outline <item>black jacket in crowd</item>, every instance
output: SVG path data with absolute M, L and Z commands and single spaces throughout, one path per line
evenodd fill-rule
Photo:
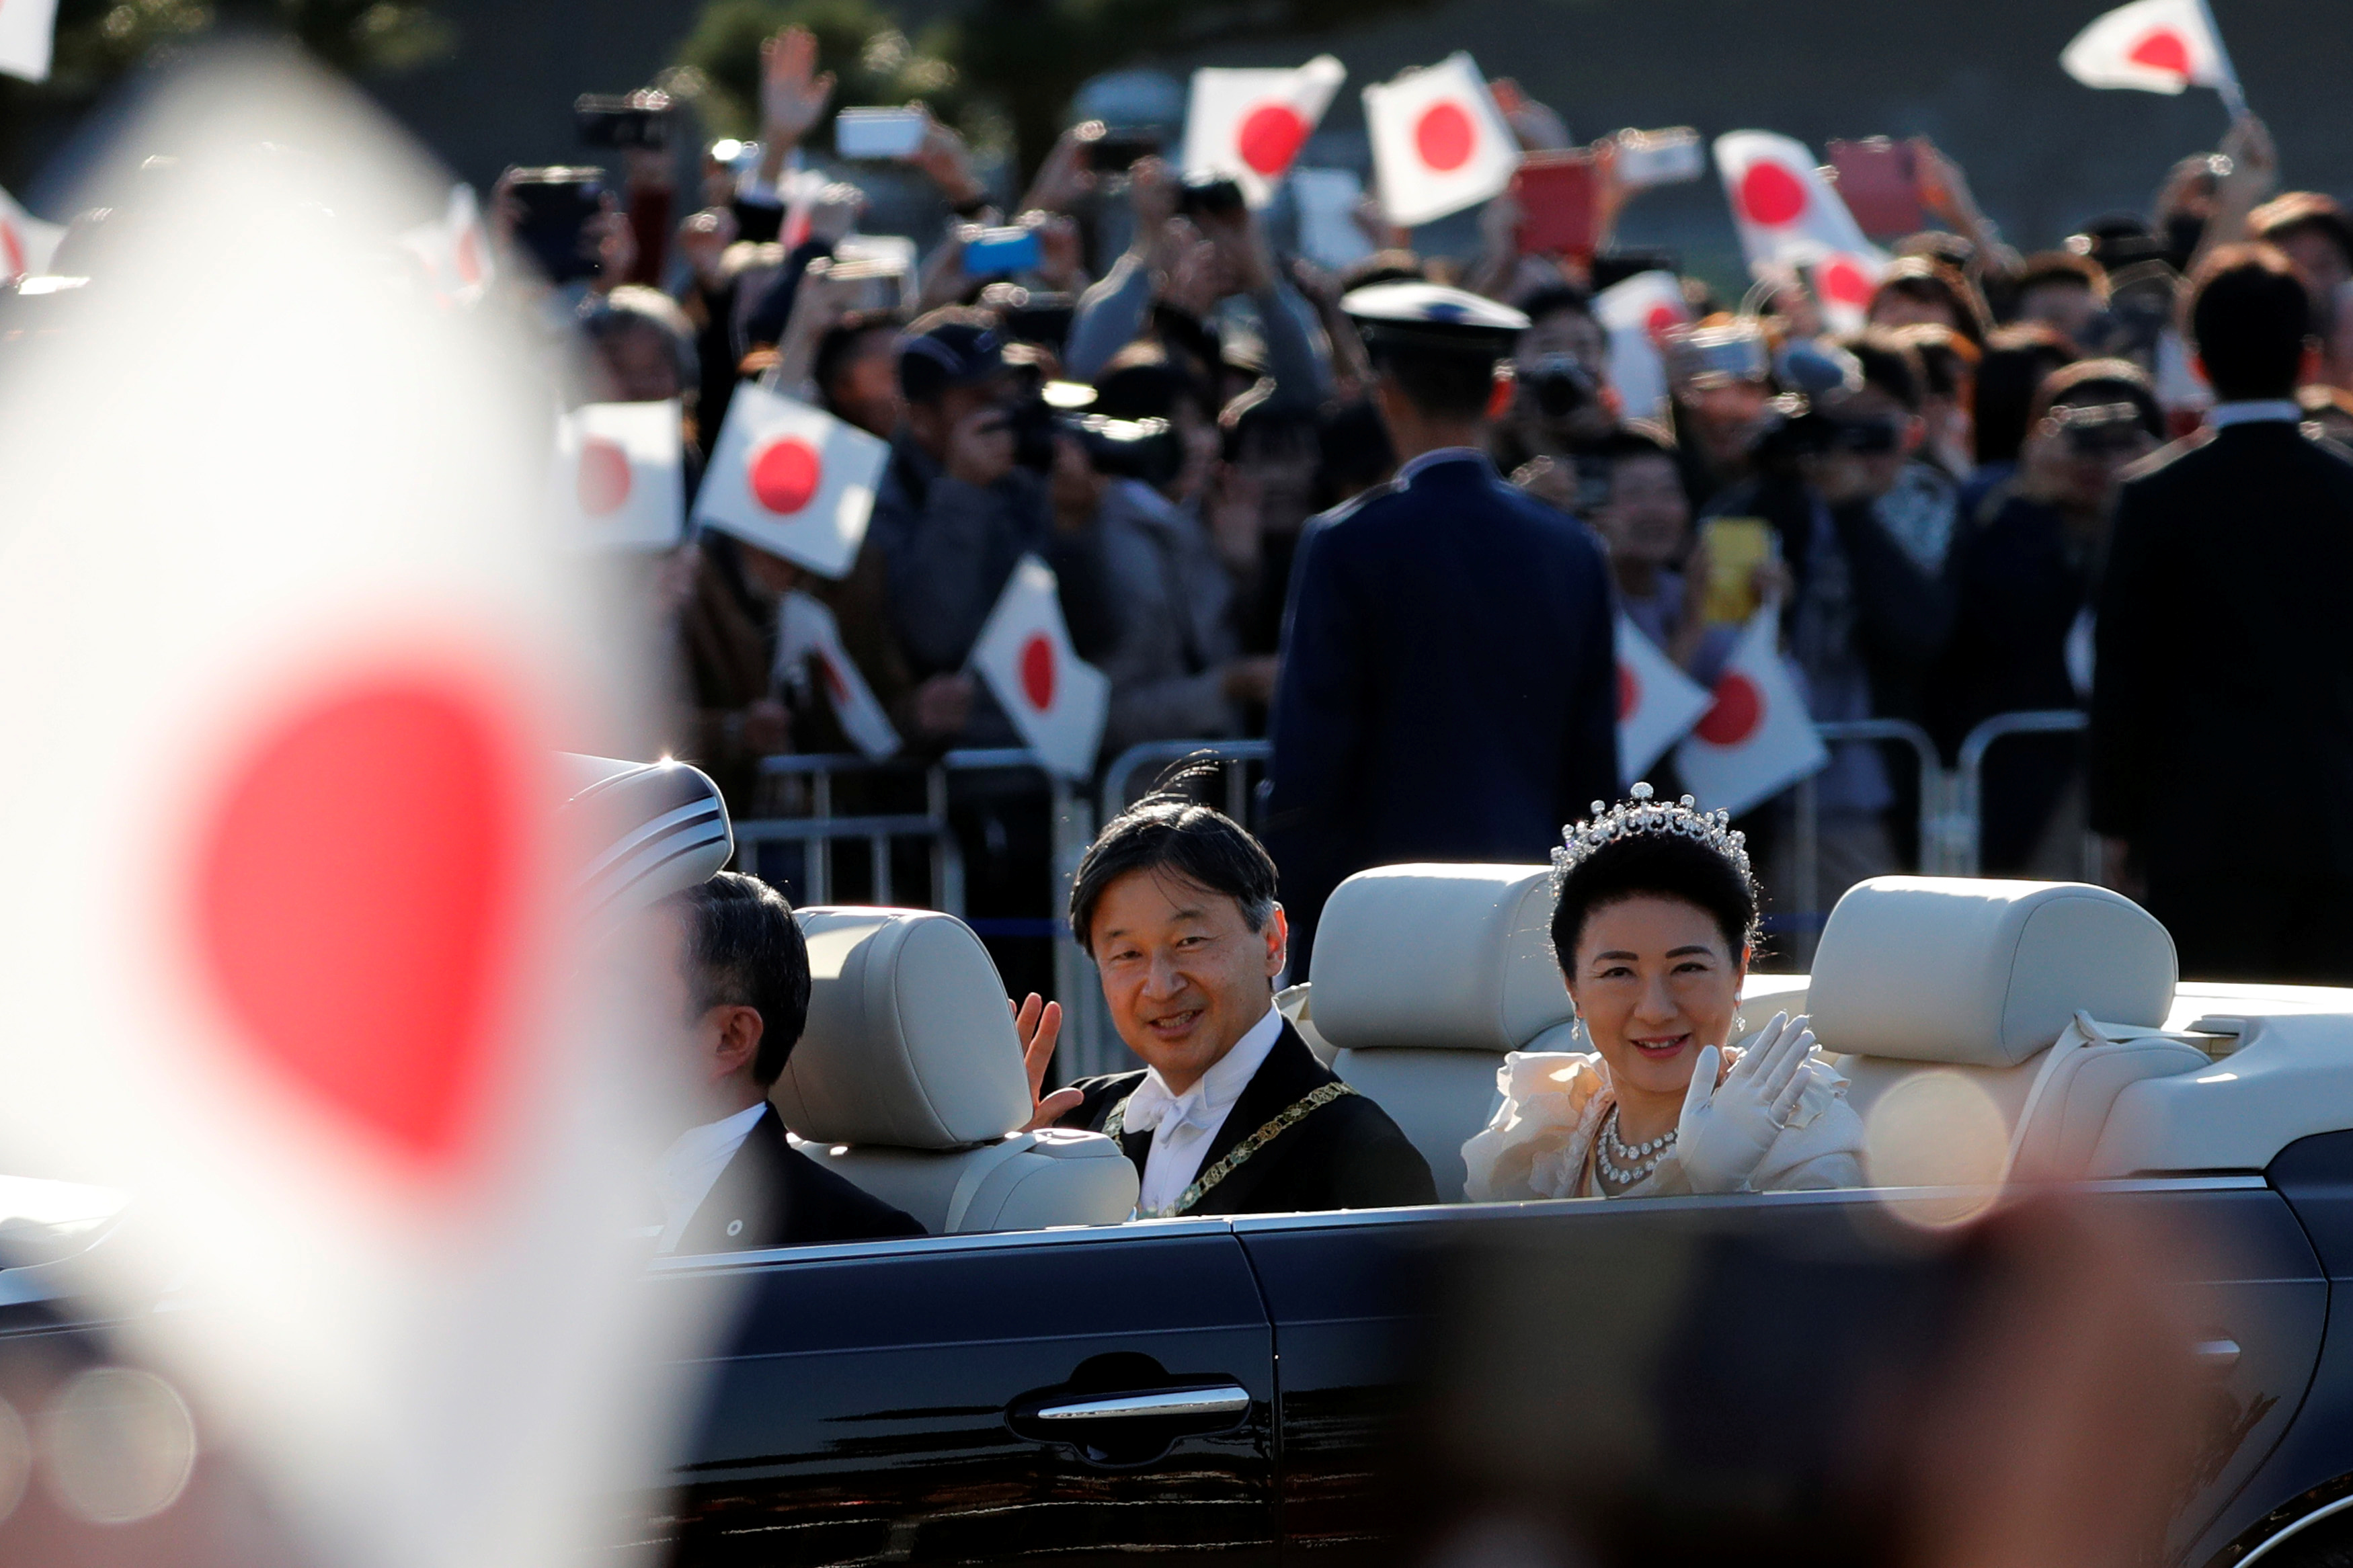
M 1272 715 L 1267 835 L 1293 924 L 1294 952 L 1304 958 L 1313 919 L 1337 882 L 1362 868 L 1415 861 L 1539 863 L 1594 800 L 1619 796 L 1613 597 L 1601 547 L 1585 526 L 1506 484 L 1483 457 L 1464 453 L 1373 489 L 1311 522 L 1299 546 L 1286 616 L 1285 650 Z
M 2353 637 L 2347 635 L 2348 584 L 2353 584 L 2353 454 L 2284 420 L 2233 426 L 2168 447 L 2140 464 L 2123 488 L 2098 602 L 2089 786 L 2091 826 L 2135 847 L 2154 896 L 2168 884 L 2221 877 L 2258 882 L 2353 884 Z
M 1438 1201 L 1432 1176 L 1424 1159 L 1384 1110 L 1368 1098 L 1348 1093 L 1322 1105 L 1264 1144 L 1185 1212 L 1201 1215 L 1267 1214 L 1425 1205 Z M 1205 1149 L 1199 1169 L 1206 1173 L 1246 1138 L 1318 1088 L 1341 1081 L 1319 1061 L 1287 1021 L 1280 1036 Z M 1079 1080 L 1085 1100 L 1059 1124 L 1085 1131 L 1102 1131 L 1113 1111 L 1138 1088 L 1146 1074 L 1140 1070 Z M 1142 1177 L 1153 1142 L 1152 1131 L 1123 1131 L 1120 1142 Z
M 827 1244 L 929 1234 L 919 1222 L 791 1148 L 779 1115 L 772 1105 L 766 1107 L 689 1222 L 674 1253 L 683 1256 L 761 1248 Z

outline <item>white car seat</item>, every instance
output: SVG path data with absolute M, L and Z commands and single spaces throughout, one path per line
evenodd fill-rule
M 1380 868 L 1353 875 L 1331 894 L 1318 924 L 1310 986 L 1293 989 L 1317 1036 L 1334 1048 L 1333 1070 L 1390 1114 L 1430 1163 L 1441 1201 L 1461 1202 L 1466 1174 L 1461 1146 L 1488 1122 L 1498 1103 L 1496 1078 L 1504 1052 L 1524 1049 L 1569 1049 L 1573 1007 L 1549 947 L 1548 928 L 1553 905 L 1548 866 L 1417 864 Z
M 807 1026 L 770 1097 L 804 1152 L 916 1218 L 935 1235 L 1119 1223 L 1132 1216 L 1139 1186 L 1135 1169 L 1114 1142 L 1099 1134 L 1069 1131 L 1018 1131 L 1032 1112 L 1027 1079 L 1000 977 L 976 934 L 952 915 L 913 910 L 818 907 L 797 912 L 813 968 Z
M 1823 932 L 1805 996 L 1817 1036 L 1851 1080 L 1849 1099 L 1871 1127 L 1873 1111 L 1900 1089 L 1933 1074 L 1954 1075 L 1976 1086 L 1999 1114 L 2007 1151 L 1997 1151 L 1997 1173 L 2056 1178 L 2084 1174 L 2112 1106 L 2127 1084 L 2206 1067 L 2211 1058 L 2193 1043 L 2160 1033 L 2173 1002 L 2177 975 L 2174 944 L 2156 918 L 2116 892 L 2088 885 L 1885 876 L 1857 884 L 1836 905 Z M 1885 1150 L 1874 1129 L 1873 1154 L 1914 1184 L 1985 1179 L 1981 1151 L 1953 1146 L 1951 1168 L 1939 1169 L 1936 1150 Z M 2095 1024 L 2070 1030 L 2080 1014 Z

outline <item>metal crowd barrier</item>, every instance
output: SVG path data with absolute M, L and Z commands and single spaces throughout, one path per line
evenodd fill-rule
M 807 780 L 807 815 L 743 819 L 733 825 L 743 863 L 756 869 L 765 846 L 797 844 L 804 851 L 800 889 L 809 904 L 833 901 L 837 846 L 864 846 L 871 897 L 877 904 L 902 901 L 893 878 L 892 846 L 902 839 L 923 843 L 928 873 L 923 904 L 966 919 L 964 868 L 948 813 L 956 775 L 1023 769 L 1041 777 L 1052 822 L 1048 916 L 1034 931 L 994 929 L 1025 922 L 978 922 L 985 934 L 1052 936 L 1055 987 L 1065 1007 L 1060 1072 L 1064 1079 L 1130 1068 L 1134 1063 L 1109 1023 L 1092 964 L 1060 921 L 1078 865 L 1101 819 L 1125 808 L 1167 765 L 1196 757 L 1220 766 L 1227 814 L 1247 823 L 1257 817 L 1248 771 L 1271 758 L 1265 740 L 1175 740 L 1131 746 L 1107 764 L 1092 795 L 1046 769 L 1034 752 L 1016 749 L 953 751 L 933 760 L 873 761 L 857 754 L 790 754 L 764 760 L 765 776 Z M 1900 719 L 1835 721 L 1815 726 L 1824 743 L 1867 742 L 1901 745 L 1913 752 L 1918 770 L 1920 869 L 1931 875 L 1978 876 L 1982 861 L 1983 773 L 1988 751 L 2010 735 L 2081 731 L 2089 721 L 2078 710 L 1998 714 L 1972 729 L 1958 749 L 1957 767 L 1947 770 L 1931 737 L 1920 726 Z M 1820 804 L 1814 777 L 1792 785 L 1795 876 L 1788 898 L 1808 941 L 1820 916 Z M 837 816 L 835 783 L 844 774 L 922 780 L 922 810 Z M 2098 874 L 2096 842 L 2085 836 L 2085 879 Z

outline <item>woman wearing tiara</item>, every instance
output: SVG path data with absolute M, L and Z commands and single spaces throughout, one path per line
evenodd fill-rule
M 1504 1106 L 1463 1148 L 1472 1201 L 1834 1188 L 1862 1185 L 1862 1124 L 1844 1098 L 1845 1081 L 1818 1052 L 1806 1018 L 1779 1015 L 1741 1046 L 1729 1044 L 1756 934 L 1757 895 L 1742 834 L 1728 829 L 1724 814 L 1700 814 L 1688 795 L 1678 805 L 1653 802 L 1649 785 L 1636 784 L 1631 800 L 1568 828 L 1556 851 L 1551 939 L 1590 1052 L 1511 1053 L 1499 1075 Z

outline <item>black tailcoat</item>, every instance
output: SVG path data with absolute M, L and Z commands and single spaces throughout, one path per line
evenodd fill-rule
M 772 1105 L 767 1106 L 686 1226 L 675 1253 L 681 1256 L 759 1248 L 835 1243 L 928 1234 L 919 1222 L 790 1147 L 779 1115 Z
M 1438 1201 L 1428 1163 L 1385 1111 L 1363 1095 L 1348 1094 L 1319 1107 L 1260 1149 L 1185 1212 L 1200 1215 L 1269 1214 L 1424 1205 Z M 1236 1145 L 1316 1088 L 1341 1081 L 1316 1058 L 1287 1020 L 1279 1037 L 1204 1151 L 1199 1169 L 1205 1174 Z M 1146 1075 L 1141 1070 L 1079 1080 L 1086 1099 L 1059 1124 L 1088 1131 L 1102 1131 L 1113 1110 L 1136 1089 Z M 1147 1131 L 1124 1131 L 1119 1141 L 1142 1177 L 1154 1136 Z

